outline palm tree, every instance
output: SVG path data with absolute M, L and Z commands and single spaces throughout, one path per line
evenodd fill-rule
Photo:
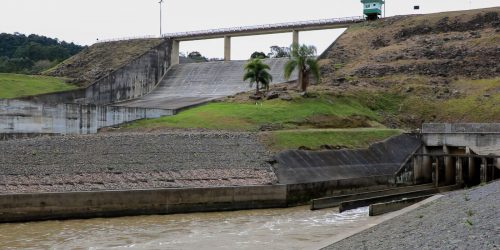
M 245 73 L 243 79 L 245 81 L 250 80 L 250 87 L 252 87 L 254 82 L 256 85 L 256 95 L 258 95 L 260 90 L 259 85 L 260 84 L 268 90 L 269 90 L 269 84 L 272 80 L 272 75 L 267 71 L 271 69 L 268 64 L 263 63 L 259 57 L 254 59 L 250 59 L 248 63 L 245 66 Z
M 309 84 L 310 73 L 312 73 L 315 78 L 317 82 L 319 82 L 320 76 L 320 72 L 318 63 L 316 57 L 315 59 L 317 50 L 314 46 L 309 46 L 305 45 L 299 46 L 299 44 L 292 44 L 291 49 L 290 55 L 290 59 L 285 65 L 284 71 L 285 77 L 288 80 L 293 72 L 297 67 L 298 71 L 298 85 L 303 92 L 306 92 L 307 88 Z

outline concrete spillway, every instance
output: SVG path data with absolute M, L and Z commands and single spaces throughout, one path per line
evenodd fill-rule
M 223 97 L 251 90 L 249 83 L 243 81 L 244 67 L 247 61 L 232 61 L 228 62 L 217 62 L 199 63 L 181 64 L 172 66 L 165 77 L 151 93 L 141 98 L 117 104 L 118 106 L 135 107 L 167 109 L 179 109 L 202 103 Z M 288 59 L 266 59 L 265 61 L 271 68 L 270 72 L 273 77 L 273 83 L 279 83 L 286 82 L 283 71 L 284 66 Z M 298 78 L 294 74 L 290 80 Z
M 332 151 L 314 151 L 292 150 L 285 151 L 275 156 L 277 163 L 274 167 L 280 183 L 285 184 L 304 183 L 346 179 L 351 179 L 376 176 L 392 175 L 399 169 L 409 155 L 419 148 L 421 141 L 416 137 L 409 135 L 400 135 L 372 145 L 367 149 L 344 150 Z

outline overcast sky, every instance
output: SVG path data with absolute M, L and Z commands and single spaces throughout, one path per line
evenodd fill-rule
M 17 32 L 28 34 L 34 33 L 86 45 L 93 44 L 97 40 L 135 36 L 159 35 L 159 0 L 0 0 L 0 32 L 12 33 Z M 359 0 L 254 0 L 250 1 L 234 0 L 165 0 L 163 6 L 164 20 L 164 33 L 184 31 L 296 21 L 340 17 L 358 16 L 362 14 L 362 6 Z M 387 16 L 416 13 L 426 13 L 500 6 L 500 0 L 387 0 L 386 10 Z M 291 34 L 280 34 L 252 37 L 232 38 L 233 59 L 247 59 L 253 51 L 268 52 L 271 45 L 288 46 L 291 42 Z M 207 57 L 223 57 L 223 41 L 219 39 L 181 43 L 181 52 L 198 50 Z M 300 36 L 301 43 L 311 44 L 318 47 L 319 52 L 323 51 L 343 30 L 302 32 Z M 418 12 L 413 10 L 414 5 L 422 6 Z

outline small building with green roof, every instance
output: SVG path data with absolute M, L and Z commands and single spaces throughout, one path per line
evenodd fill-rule
M 364 12 L 363 12 L 366 16 L 368 20 L 373 20 L 378 19 L 381 14 L 382 16 L 382 9 L 385 2 L 384 0 L 361 0 L 361 4 L 362 3 L 364 8 Z

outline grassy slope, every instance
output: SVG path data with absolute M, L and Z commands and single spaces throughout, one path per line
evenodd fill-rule
M 23 96 L 40 94 L 54 92 L 69 90 L 77 88 L 73 85 L 67 84 L 61 79 L 53 77 L 12 74 L 0 73 L 0 98 L 14 98 Z
M 273 124 L 278 124 L 285 128 L 295 128 L 302 122 L 311 117 L 322 115 L 334 118 L 344 118 L 356 115 L 366 117 L 371 120 L 375 121 L 379 118 L 377 114 L 369 109 L 363 106 L 359 102 L 343 98 L 338 98 L 327 96 L 323 96 L 317 98 L 299 99 L 289 102 L 278 100 L 274 100 L 262 102 L 256 104 L 246 103 L 232 103 L 226 102 L 212 103 L 185 111 L 175 116 L 139 121 L 125 126 L 128 128 L 160 128 L 164 127 L 173 128 L 191 128 L 214 129 L 241 131 L 257 131 L 262 125 Z
M 319 149 L 323 145 L 336 146 L 346 148 L 365 148 L 375 142 L 383 140 L 389 137 L 401 134 L 403 131 L 394 129 L 376 128 L 356 128 L 354 129 L 328 129 L 296 130 L 276 131 L 264 133 L 261 137 L 263 142 L 273 151 L 279 151 L 287 149 L 296 149 L 302 146 L 312 149 Z
M 335 92 L 358 100 L 383 116 L 385 125 L 416 128 L 424 122 L 500 122 L 500 77 L 494 67 L 481 64 L 495 52 L 500 38 L 500 33 L 493 28 L 491 23 L 485 23 L 483 27 L 472 30 L 447 32 L 437 31 L 421 35 L 416 34 L 403 41 L 393 38 L 400 30 L 425 25 L 435 28 L 447 16 L 450 22 L 463 23 L 473 19 L 479 14 L 495 12 L 500 13 L 500 8 L 485 9 L 456 12 L 449 12 L 389 19 L 379 21 L 368 24 L 359 24 L 349 29 L 337 42 L 333 49 L 326 53 L 326 57 L 321 61 L 323 72 L 322 81 L 324 86 L 340 78 L 345 78 L 346 82 L 338 87 L 331 87 L 323 92 Z M 409 68 L 406 73 L 389 73 L 382 76 L 364 77 L 357 74 L 357 70 L 363 67 L 371 67 L 376 68 L 382 65 L 397 67 L 407 65 L 424 65 L 442 60 L 442 65 L 437 64 L 444 75 L 438 76 Z M 387 40 L 385 46 L 374 48 L 372 42 L 380 36 Z M 455 62 L 462 62 L 461 67 L 449 66 Z M 462 70 L 471 74 L 460 74 Z
M 211 129 L 237 131 L 258 131 L 262 125 L 279 124 L 278 130 L 260 133 L 262 142 L 272 151 L 276 152 L 287 149 L 295 149 L 302 146 L 315 150 L 319 149 L 323 145 L 333 145 L 348 148 L 359 148 L 366 147 L 372 143 L 401 133 L 403 131 L 383 128 L 367 128 L 357 127 L 357 123 L 348 122 L 350 117 L 362 117 L 374 124 L 378 125 L 379 115 L 353 98 L 337 97 L 325 95 L 316 98 L 296 98 L 291 102 L 276 100 L 266 101 L 257 103 L 243 102 L 224 102 L 212 103 L 184 111 L 175 116 L 138 121 L 125 126 L 125 130 L 175 128 Z M 307 123 L 311 118 L 318 117 L 327 117 L 332 127 L 354 127 L 346 129 L 322 129 L 314 128 L 318 123 Z M 325 128 L 323 122 L 320 128 Z
M 98 43 L 91 46 L 85 49 L 81 52 L 58 65 L 42 73 L 49 76 L 64 77 L 74 79 L 74 81 L 83 86 L 87 86 L 96 80 L 117 69 L 150 50 L 152 48 L 162 43 L 163 39 L 137 39 L 133 40 L 129 40 L 112 42 Z
M 415 96 L 408 96 L 401 104 L 401 111 L 413 114 L 422 120 L 456 121 L 465 122 L 496 122 L 500 121 L 500 78 L 494 79 L 468 80 L 460 80 L 452 83 L 451 86 L 455 89 L 459 89 L 460 93 L 457 97 L 445 99 L 440 99 L 430 98 L 426 100 Z

